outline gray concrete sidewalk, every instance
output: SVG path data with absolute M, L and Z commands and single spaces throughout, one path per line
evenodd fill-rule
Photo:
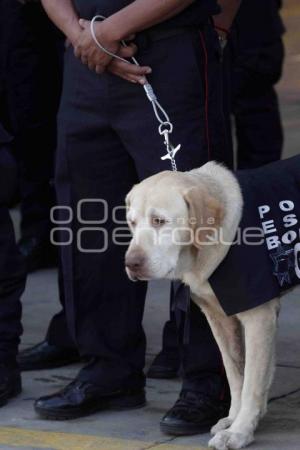
M 21 396 L 1 410 L 0 423 L 0 449 L 7 449 L 15 447 L 24 449 L 35 448 L 70 449 L 123 449 L 128 447 L 130 450 L 152 448 L 176 450 L 201 448 L 206 446 L 209 436 L 205 435 L 188 438 L 170 439 L 159 432 L 159 421 L 163 414 L 174 403 L 180 388 L 180 381 L 147 380 L 148 405 L 144 408 L 136 411 L 100 413 L 83 419 L 67 422 L 55 422 L 38 420 L 31 406 L 35 397 L 51 393 L 60 388 L 71 380 L 80 366 L 76 365 L 66 368 L 28 373 L 24 374 L 24 390 Z M 299 329 L 300 307 L 300 288 L 286 297 L 283 301 L 278 340 L 278 367 L 271 395 L 272 399 L 268 414 L 262 422 L 257 435 L 257 444 L 252 446 L 253 450 L 300 450 L 300 334 Z M 25 331 L 22 345 L 26 347 L 35 343 L 43 338 L 47 321 L 58 308 L 57 296 L 56 273 L 53 269 L 33 274 L 29 278 L 26 293 L 24 297 L 24 323 Z M 147 361 L 148 365 L 160 347 L 161 330 L 168 313 L 168 284 L 164 282 L 150 284 L 144 323 L 148 340 Z M 63 443 L 58 442 L 57 432 L 67 433 L 63 438 Z M 83 440 L 78 447 L 74 443 L 74 434 L 77 442 Z M 88 439 L 97 437 L 95 444 Z M 14 430 L 7 430 L 2 427 L 12 427 Z M 33 430 L 29 435 L 27 430 Z

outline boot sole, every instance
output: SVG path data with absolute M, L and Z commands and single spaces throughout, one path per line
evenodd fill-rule
M 203 426 L 193 427 L 185 426 L 183 425 L 181 426 L 177 424 L 172 425 L 168 424 L 160 423 L 160 429 L 164 434 L 172 436 L 190 436 L 200 434 L 204 434 L 209 433 L 211 429 L 215 424 L 218 421 L 216 420 L 209 423 L 203 424 Z

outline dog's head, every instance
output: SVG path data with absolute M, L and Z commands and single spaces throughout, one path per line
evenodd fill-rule
M 206 184 L 198 177 L 193 176 L 188 173 L 172 172 L 163 172 L 147 179 L 133 188 L 126 198 L 127 208 L 127 218 L 133 237 L 126 255 L 126 270 L 130 279 L 134 281 L 167 278 L 171 279 L 181 277 L 177 275 L 186 270 L 192 256 L 213 244 L 212 240 L 216 231 L 220 228 L 224 214 L 223 208 L 219 200 L 209 192 Z

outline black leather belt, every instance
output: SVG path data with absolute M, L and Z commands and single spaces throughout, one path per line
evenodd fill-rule
M 189 32 L 190 30 L 194 28 L 188 27 L 174 27 L 176 28 L 164 29 L 165 28 L 150 29 L 143 32 L 147 35 L 148 39 L 154 42 L 159 40 L 166 39 L 171 37 Z
M 173 27 L 171 28 L 156 28 L 143 31 L 138 33 L 134 41 L 140 49 L 154 42 L 170 38 L 179 35 L 185 34 L 190 32 L 193 30 L 197 29 L 193 27 Z

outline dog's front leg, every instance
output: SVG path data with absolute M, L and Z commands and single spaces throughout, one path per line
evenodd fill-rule
M 212 303 L 208 304 L 201 304 L 201 308 L 206 316 L 214 336 L 221 352 L 230 388 L 231 398 L 231 405 L 228 417 L 222 419 L 212 428 L 211 433 L 215 434 L 222 430 L 229 428 L 237 416 L 239 412 L 241 404 L 241 396 L 243 384 L 244 368 L 244 349 L 242 332 L 242 328 L 239 320 L 235 317 L 227 317 L 215 300 L 215 307 Z
M 239 318 L 244 327 L 245 339 L 245 356 L 246 354 L 244 385 L 243 385 L 241 409 L 237 417 L 229 429 L 223 432 L 218 433 L 215 438 L 227 442 L 223 449 L 237 449 L 245 447 L 254 440 L 254 432 L 257 426 L 259 419 L 265 414 L 267 405 L 268 394 L 274 372 L 275 362 L 275 342 L 279 304 L 279 299 L 274 300 L 254 309 L 238 315 Z

